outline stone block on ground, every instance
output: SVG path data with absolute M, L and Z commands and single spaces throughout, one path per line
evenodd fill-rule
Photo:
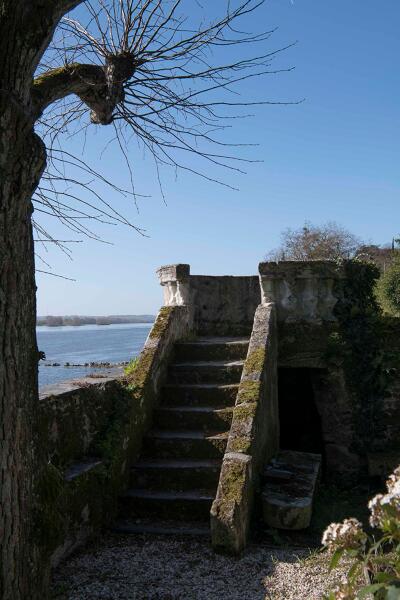
M 291 530 L 300 530 L 308 527 L 311 520 L 314 494 L 320 470 L 321 460 L 321 455 L 294 451 L 280 451 L 276 458 L 272 459 L 264 471 L 264 484 L 262 492 L 262 510 L 264 522 L 270 527 Z

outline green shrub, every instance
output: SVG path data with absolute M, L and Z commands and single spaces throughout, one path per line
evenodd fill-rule
M 400 255 L 398 255 L 379 280 L 377 286 L 377 297 L 384 311 L 393 316 L 400 316 Z

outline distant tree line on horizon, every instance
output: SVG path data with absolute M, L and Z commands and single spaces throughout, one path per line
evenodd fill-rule
M 122 315 L 100 316 L 79 316 L 75 315 L 71 316 L 58 316 L 49 315 L 45 316 L 37 316 L 37 326 L 48 326 L 52 327 L 67 326 L 79 326 L 91 324 L 100 325 L 122 324 L 135 323 L 153 323 L 155 319 L 154 315 Z

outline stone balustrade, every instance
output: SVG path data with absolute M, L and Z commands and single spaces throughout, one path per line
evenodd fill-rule
M 293 322 L 302 321 L 318 323 L 335 321 L 334 309 L 341 296 L 341 290 L 337 283 L 344 278 L 343 268 L 333 261 L 283 261 L 279 262 L 262 262 L 259 266 L 260 284 L 263 304 L 274 302 L 277 308 L 278 322 Z

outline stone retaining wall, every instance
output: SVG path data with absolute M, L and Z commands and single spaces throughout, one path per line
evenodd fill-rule
M 115 377 L 108 377 L 104 378 L 85 378 L 78 382 L 65 382 L 51 386 L 47 386 L 41 390 L 39 398 L 40 426 L 40 435 L 42 440 L 46 440 L 46 456 L 53 463 L 59 465 L 67 465 L 83 456 L 91 453 L 91 447 L 97 434 L 106 428 L 107 423 L 111 417 L 119 391 L 119 379 Z
M 38 485 L 39 504 L 37 518 L 37 535 L 41 537 L 43 552 L 52 556 L 52 565 L 56 564 L 104 526 L 111 524 L 116 515 L 118 497 L 127 485 L 130 464 L 138 458 L 144 434 L 150 428 L 153 410 L 157 402 L 158 392 L 163 382 L 175 341 L 188 335 L 191 327 L 189 310 L 183 306 L 161 308 L 138 360 L 137 366 L 132 375 L 124 380 L 118 378 L 74 385 L 61 384 L 61 393 L 57 394 L 55 388 L 50 396 L 41 395 L 40 403 L 41 439 L 48 442 L 42 450 L 46 463 Z

